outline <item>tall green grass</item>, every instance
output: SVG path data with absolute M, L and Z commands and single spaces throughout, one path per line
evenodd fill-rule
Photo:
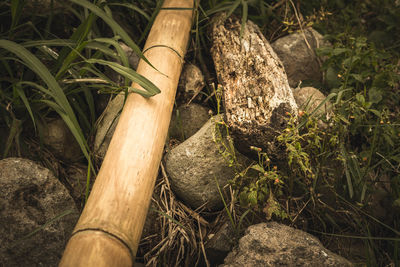
M 150 97 L 161 92 L 151 81 L 137 73 L 131 68 L 126 54 L 119 43 L 124 42 L 142 59 L 151 65 L 143 55 L 140 48 L 126 31 L 113 17 L 112 8 L 122 7 L 130 10 L 131 14 L 139 20 L 148 22 L 151 18 L 151 14 L 130 3 L 108 3 L 104 1 L 91 2 L 84 0 L 71 0 L 63 3 L 67 14 L 54 14 L 51 3 L 48 19 L 38 14 L 29 14 L 29 8 L 26 1 L 12 0 L 9 5 L 1 5 L 2 16 L 11 18 L 11 23 L 2 25 L 0 35 L 0 74 L 2 85 L 0 96 L 1 121 L 9 126 L 9 135 L 1 157 L 8 157 L 12 146 L 19 143 L 19 133 L 30 123 L 25 119 L 29 117 L 34 128 L 41 136 L 42 123 L 46 117 L 55 112 L 63 119 L 78 143 L 92 170 L 94 171 L 88 139 L 93 134 L 94 124 L 97 118 L 95 107 L 95 95 L 98 91 L 113 92 L 117 93 L 122 91 L 138 93 L 146 97 Z M 59 35 L 67 35 L 71 32 L 68 28 L 65 32 L 54 32 L 50 24 L 58 16 L 69 16 L 76 28 L 68 38 L 53 38 Z M 125 85 L 118 85 L 105 74 L 106 67 L 111 69 L 126 79 Z M 132 82 L 139 84 L 143 89 L 129 87 Z M 104 29 L 108 30 L 109 36 L 105 37 L 103 33 Z M 32 24 L 31 21 L 37 21 L 38 26 Z M 50 36 L 54 39 L 45 39 L 44 36 Z

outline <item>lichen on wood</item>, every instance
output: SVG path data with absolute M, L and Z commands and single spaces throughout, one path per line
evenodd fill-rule
M 228 18 L 222 13 L 213 19 L 211 31 L 213 45 L 211 49 L 219 84 L 223 87 L 223 98 L 227 124 L 235 141 L 235 145 L 239 151 L 247 155 L 252 154 L 249 146 L 256 146 L 261 148 L 265 151 L 273 153 L 276 149 L 273 144 L 275 137 L 286 127 L 286 112 L 297 114 L 297 108 L 283 65 L 269 43 L 255 24 L 250 21 L 247 22 L 241 36 L 241 21 L 233 16 Z

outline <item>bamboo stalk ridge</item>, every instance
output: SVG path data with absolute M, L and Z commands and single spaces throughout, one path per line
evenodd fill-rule
M 160 88 L 161 93 L 151 98 L 145 98 L 137 94 L 129 94 L 102 165 L 86 205 L 67 245 L 59 266 L 83 266 L 87 267 L 96 266 L 133 266 L 134 260 L 153 190 L 167 134 L 177 86 L 190 33 L 194 4 L 193 0 L 165 0 L 163 6 L 156 19 L 150 32 L 143 51 L 147 59 L 155 66 L 156 70 L 141 59 L 137 72 L 149 79 Z M 141 87 L 136 84 L 132 84 L 136 89 Z

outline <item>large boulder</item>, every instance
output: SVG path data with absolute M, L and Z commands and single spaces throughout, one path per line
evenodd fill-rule
M 352 266 L 351 263 L 339 255 L 335 254 L 323 247 L 319 240 L 315 237 L 305 232 L 274 222 L 264 223 L 251 226 L 247 229 L 245 234 L 239 241 L 239 243 L 225 259 L 224 264 L 220 267 L 226 267 L 281 266 L 313 266 L 317 267 L 324 266 L 335 266 L 339 267 Z
M 307 28 L 302 32 L 294 33 L 278 39 L 271 45 L 285 67 L 290 87 L 297 87 L 300 81 L 308 81 L 321 82 L 322 80 L 321 62 L 315 53 L 315 49 L 320 47 L 329 45 L 318 32 L 311 28 Z
M 8 158 L 0 161 L 0 244 L 0 257 L 2 266 L 57 266 L 69 237 L 78 219 L 79 214 L 73 200 L 66 189 L 53 175 L 49 170 L 27 159 L 15 158 Z
M 206 210 L 217 210 L 223 208 L 223 203 L 218 188 L 222 188 L 228 184 L 228 181 L 234 177 L 238 170 L 231 166 L 232 162 L 236 160 L 238 165 L 242 164 L 247 160 L 237 152 L 233 151 L 225 139 L 219 137 L 221 132 L 225 130 L 223 127 L 219 127 L 217 122 L 221 120 L 220 115 L 210 119 L 199 131 L 184 142 L 171 150 L 166 156 L 166 170 L 169 176 L 172 189 L 177 196 L 186 204 L 195 209 L 205 205 Z M 236 156 L 236 159 L 232 158 L 233 152 Z
M 275 146 L 274 140 L 287 125 L 287 113 L 297 114 L 297 106 L 291 89 L 288 83 L 285 71 L 281 62 L 269 43 L 263 35 L 258 26 L 250 21 L 246 22 L 243 33 L 240 19 L 233 16 L 225 19 L 225 14 L 213 18 L 212 29 L 212 40 L 213 44 L 211 50 L 219 83 L 223 90 L 223 95 L 226 120 L 237 149 L 246 155 L 250 155 L 254 153 L 249 147 L 254 146 L 259 147 L 269 154 L 278 154 L 279 147 Z M 257 155 L 252 155 L 257 159 Z

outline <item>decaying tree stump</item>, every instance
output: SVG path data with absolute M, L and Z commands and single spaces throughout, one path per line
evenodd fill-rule
M 277 148 L 274 142 L 275 137 L 286 127 L 287 112 L 297 115 L 297 106 L 287 79 L 283 65 L 257 26 L 250 21 L 247 22 L 241 38 L 241 21 L 235 17 L 230 17 L 225 20 L 225 14 L 222 14 L 213 19 L 211 35 L 213 43 L 211 50 L 219 83 L 223 88 L 223 96 L 226 120 L 235 143 L 235 147 L 241 152 L 247 155 L 254 155 L 249 146 L 259 147 L 268 153 L 277 153 Z

